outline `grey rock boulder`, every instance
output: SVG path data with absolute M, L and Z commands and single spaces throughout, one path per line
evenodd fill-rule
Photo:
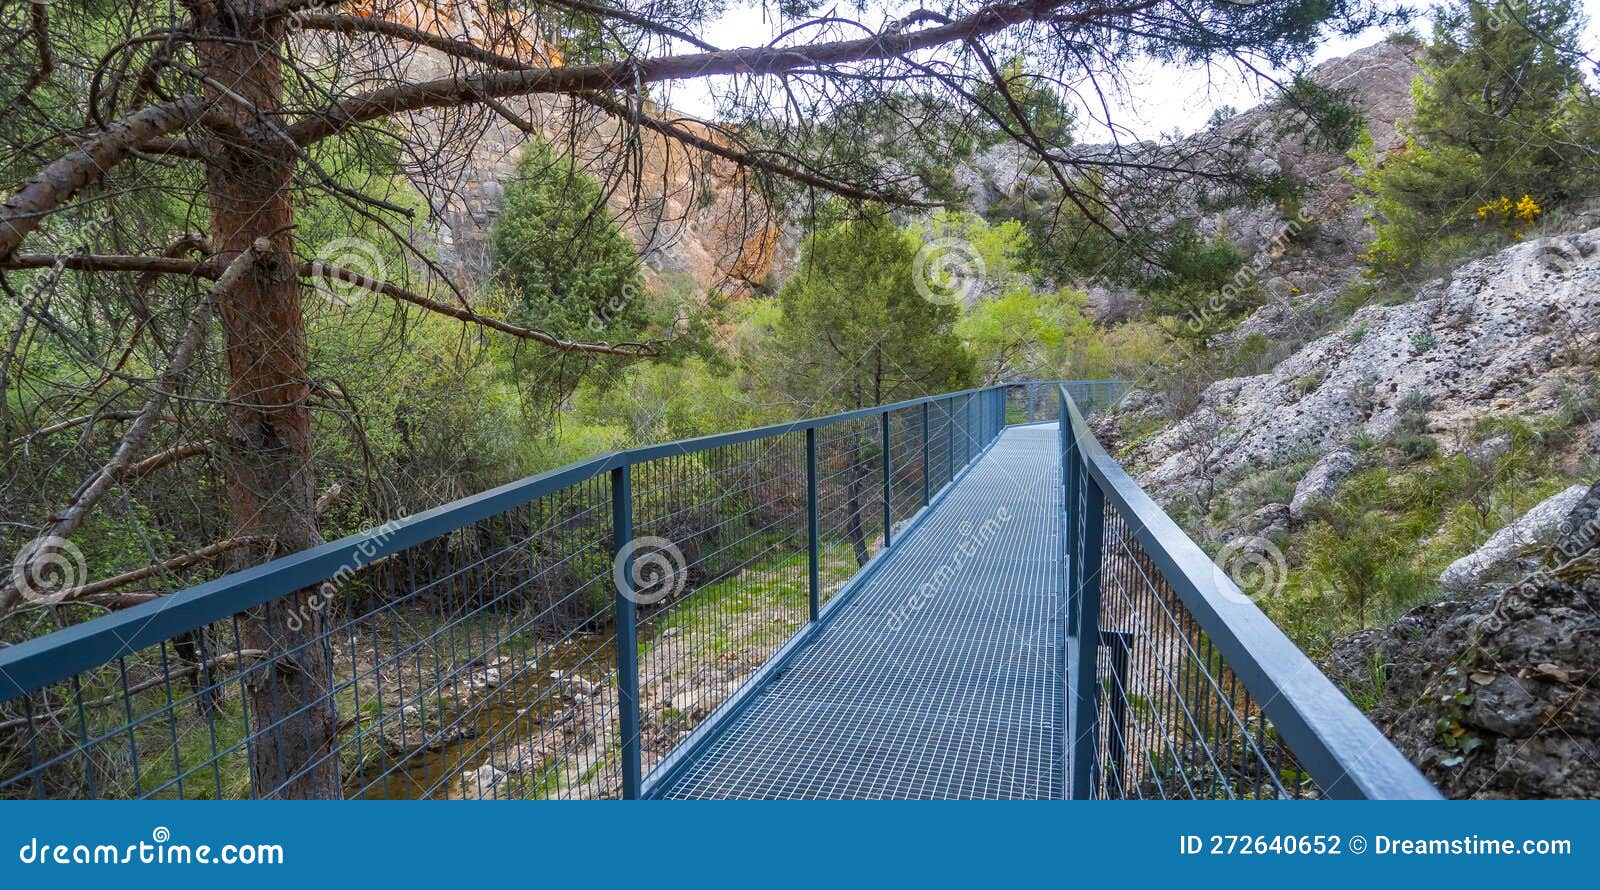
M 1248 516 L 1244 524 L 1244 530 L 1256 536 L 1268 538 L 1288 532 L 1290 524 L 1290 506 L 1282 504 L 1272 503 L 1259 508 Z
M 1547 499 L 1498 531 L 1478 550 L 1451 563 L 1440 576 L 1441 591 L 1448 596 L 1461 596 L 1481 592 L 1496 585 L 1507 586 L 1530 569 L 1529 556 L 1550 546 L 1562 531 L 1563 523 L 1589 490 L 1584 485 L 1575 485 Z
M 1358 457 L 1350 448 L 1336 448 L 1326 454 L 1305 474 L 1297 485 L 1289 507 L 1290 516 L 1294 522 L 1303 522 L 1310 506 L 1333 497 L 1341 483 L 1354 473 L 1358 465 Z
M 1329 677 L 1349 691 L 1377 695 L 1368 716 L 1449 798 L 1600 798 L 1600 698 L 1585 690 L 1600 668 L 1600 561 L 1592 552 L 1561 572 L 1539 571 L 1507 590 L 1467 600 L 1442 601 L 1417 608 L 1386 628 L 1363 631 L 1338 644 L 1321 663 Z
M 1561 522 L 1558 536 L 1552 545 L 1556 563 L 1581 557 L 1600 546 L 1600 479 L 1593 483 Z

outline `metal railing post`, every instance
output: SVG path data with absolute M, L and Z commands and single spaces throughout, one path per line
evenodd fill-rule
M 964 421 L 964 435 L 963 450 L 964 466 L 970 463 L 973 456 L 972 449 L 977 431 L 974 422 L 973 397 L 970 393 L 965 398 Z
M 1098 754 L 1097 738 L 1099 683 L 1097 673 L 1097 658 L 1100 639 L 1099 625 L 1104 497 L 1098 484 L 1082 463 L 1080 454 L 1074 454 L 1076 488 L 1081 495 L 1077 549 L 1069 566 L 1072 582 L 1069 597 L 1068 679 L 1071 698 L 1069 702 L 1069 794 L 1074 800 L 1093 797 L 1095 767 Z
M 1075 492 L 1072 481 L 1073 430 L 1067 408 L 1067 396 L 1064 390 L 1059 392 L 1059 403 L 1062 411 L 1060 423 L 1061 461 L 1061 479 L 1066 535 L 1064 542 L 1067 554 L 1075 552 L 1074 534 L 1075 524 L 1074 520 Z
M 806 428 L 807 506 L 809 614 L 812 621 L 817 621 L 820 613 L 820 535 L 817 444 L 816 439 L 816 428 Z
M 929 450 L 930 426 L 930 402 L 922 402 L 922 459 L 924 506 L 931 505 L 931 470 Z
M 616 663 L 622 763 L 622 793 L 624 800 L 639 798 L 642 777 L 639 726 L 638 685 L 637 609 L 632 590 L 632 557 L 630 545 L 633 539 L 633 520 L 630 464 L 611 470 L 612 517 L 615 558 L 623 560 L 615 573 L 617 590 L 614 602 L 616 621 Z
M 1127 720 L 1129 703 L 1127 690 L 1129 661 L 1133 635 L 1129 632 L 1101 631 L 1101 642 L 1109 649 L 1109 665 L 1107 715 L 1107 762 L 1099 777 L 1099 796 L 1105 797 L 1108 784 L 1115 786 L 1119 799 L 1126 791 Z
M 891 547 L 892 506 L 892 465 L 890 450 L 890 414 L 886 411 L 880 415 L 881 443 L 883 458 L 883 525 L 884 549 Z

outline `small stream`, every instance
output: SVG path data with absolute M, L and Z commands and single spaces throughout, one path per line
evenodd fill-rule
M 487 762 L 503 767 L 513 755 L 501 754 L 548 731 L 548 721 L 572 706 L 556 688 L 549 674 L 575 675 L 599 684 L 614 670 L 615 654 L 610 638 L 601 634 L 578 635 L 542 653 L 535 666 L 507 665 L 508 679 L 486 692 L 463 711 L 444 718 L 451 738 L 438 745 L 397 755 L 375 740 L 385 750 L 368 757 L 361 771 L 347 779 L 346 796 L 368 799 L 418 799 L 447 797 L 458 784 L 461 773 Z

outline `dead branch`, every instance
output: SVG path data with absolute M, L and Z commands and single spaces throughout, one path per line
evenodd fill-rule
M 123 410 L 94 413 L 71 418 L 46 426 L 13 439 L 7 443 L 7 448 L 13 448 L 26 443 L 34 438 L 46 436 L 79 426 L 106 421 L 130 420 L 139 416 L 139 411 Z
M 479 314 L 467 307 L 457 307 L 411 292 L 391 283 L 375 279 L 352 270 L 312 261 L 300 263 L 299 275 L 310 280 L 326 276 L 435 312 L 545 345 L 563 352 L 579 352 L 644 358 L 656 355 L 658 350 L 649 343 L 590 343 L 563 339 L 550 334 Z M 221 275 L 214 264 L 173 257 L 138 255 L 48 255 L 20 255 L 0 262 L 0 269 L 25 269 L 48 268 L 59 264 L 62 268 L 90 272 L 140 272 L 149 275 L 184 275 L 217 280 Z
M 97 599 L 100 595 L 163 573 L 182 570 L 211 560 L 242 547 L 271 543 L 268 539 L 257 536 L 236 536 L 166 560 L 162 562 L 120 574 L 116 576 L 60 592 L 59 596 L 63 602 L 92 602 L 98 605 L 107 605 L 104 601 Z M 156 598 L 160 595 L 152 593 L 131 595 L 134 599 L 125 598 L 117 607 L 125 607 Z
M 992 3 L 946 25 L 919 30 L 803 46 L 752 47 L 588 65 L 548 67 L 465 76 L 453 76 L 392 86 L 345 98 L 292 124 L 287 131 L 303 147 L 366 123 L 399 113 L 462 106 L 490 98 L 546 94 L 575 94 L 634 89 L 650 83 L 722 75 L 781 75 L 789 72 L 893 58 L 955 42 L 973 40 L 1029 21 L 1050 20 L 1062 23 L 1084 23 L 1153 6 L 1157 0 L 1119 5 L 1094 6 L 1077 12 L 1052 15 L 1069 0 Z
M 46 7 L 38 2 L 30 6 L 30 33 L 34 41 L 39 60 L 38 67 L 30 73 L 19 94 L 18 99 L 24 99 L 36 88 L 47 80 L 54 71 L 54 56 L 50 45 L 49 22 Z
M 138 479 L 163 467 L 191 457 L 209 454 L 214 447 L 215 442 L 203 441 L 180 445 L 153 455 L 137 463 L 118 470 L 116 475 L 117 481 L 130 481 Z
M 658 355 L 660 350 L 653 344 L 625 342 L 616 344 L 588 343 L 563 339 L 544 332 L 519 326 L 494 318 L 482 315 L 469 308 L 452 306 L 349 269 L 316 262 L 301 263 L 299 274 L 308 280 L 326 276 L 427 310 L 539 343 L 562 352 L 578 352 L 642 358 Z
M 171 395 L 182 387 L 190 365 L 203 344 L 209 324 L 212 302 L 223 298 L 256 262 L 257 254 L 271 248 L 264 238 L 251 248 L 242 251 L 215 282 L 207 297 L 193 315 L 168 367 L 156 383 L 137 417 L 122 437 L 110 460 L 92 477 L 83 484 L 66 506 L 51 517 L 40 533 L 20 551 L 14 571 L 0 588 L 0 615 L 8 613 L 22 596 L 44 603 L 55 601 L 56 596 L 32 590 L 27 581 L 32 575 L 35 565 L 58 552 L 60 542 L 78 528 L 91 510 L 129 466 Z
M 134 255 L 34 254 L 14 255 L 0 262 L 0 269 L 22 270 L 60 267 L 67 270 L 89 272 L 139 272 L 154 276 L 165 275 L 194 275 L 214 279 L 220 274 L 212 265 L 178 257 Z
M 923 208 L 943 206 L 938 202 L 923 201 L 862 188 L 828 178 L 794 166 L 778 162 L 753 152 L 740 150 L 730 145 L 696 133 L 676 121 L 670 121 L 631 111 L 623 104 L 598 94 L 582 94 L 579 99 L 613 116 L 626 120 L 708 154 L 854 200 Z
M 930 207 L 938 205 L 852 186 L 733 146 L 696 133 L 677 122 L 657 118 L 631 110 L 621 103 L 599 94 L 581 94 L 580 99 L 612 116 L 626 120 L 709 154 L 850 199 L 918 207 Z M 366 16 L 317 14 L 296 18 L 302 27 L 345 33 L 366 32 L 397 38 L 456 57 L 485 64 L 503 71 L 537 71 L 541 68 L 468 42 L 432 33 L 401 23 Z M 480 96 L 480 100 L 507 121 L 532 136 L 544 138 L 542 131 L 492 96 Z M 639 24 L 648 20 L 574 0 L 563 0 L 557 5 Z M 697 44 L 712 51 L 718 50 L 673 31 L 671 35 Z
M 342 493 L 342 485 L 339 483 L 334 483 L 326 492 L 317 499 L 315 506 L 315 510 L 319 516 L 327 512 L 337 501 Z
M 167 684 L 172 678 L 190 675 L 203 670 L 209 672 L 221 666 L 247 659 L 263 659 L 268 657 L 268 653 L 258 649 L 242 649 L 235 652 L 225 653 L 203 663 L 170 666 L 159 676 L 152 677 L 129 686 L 125 690 L 81 704 L 85 708 L 100 708 L 124 703 L 126 696 L 149 690 Z M 0 732 L 27 726 L 33 721 L 56 719 L 76 713 L 78 706 L 74 705 L 28 717 L 13 718 L 0 723 Z

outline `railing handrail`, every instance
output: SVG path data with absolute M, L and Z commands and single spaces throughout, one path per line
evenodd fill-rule
M 685 456 L 724 446 L 830 426 L 944 400 L 1000 390 L 1019 384 L 1002 383 L 795 421 L 603 453 L 252 567 L 39 637 L 0 649 L 0 702 L 16 698 L 184 633 L 334 578 L 343 567 L 352 570 L 617 469 L 668 456 Z
M 1060 387 L 1078 456 L 1103 493 L 1120 513 L 1148 556 L 1276 728 L 1299 763 L 1326 794 L 1332 797 L 1387 799 L 1441 799 L 1440 793 L 1417 769 L 1253 602 L 1105 451 L 1091 431 L 1066 386 Z

